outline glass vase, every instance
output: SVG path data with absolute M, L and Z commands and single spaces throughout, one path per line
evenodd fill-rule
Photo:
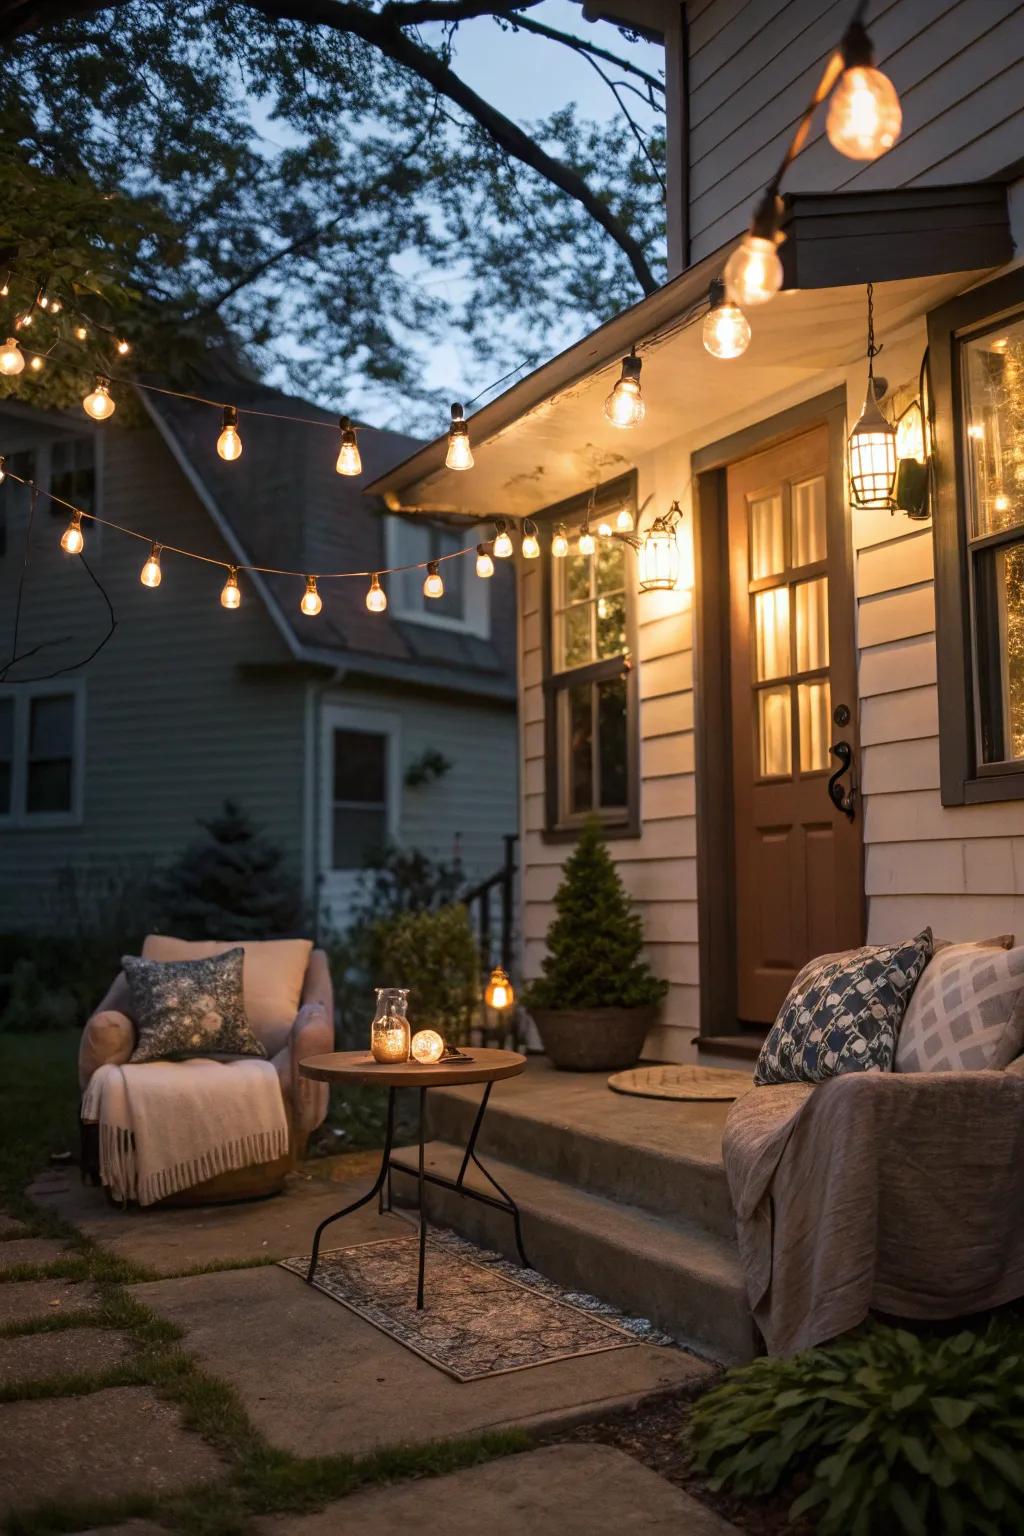
M 411 1031 L 407 1016 L 408 990 L 397 988 L 377 988 L 377 1011 L 372 1023 L 370 1046 L 374 1060 L 382 1064 L 399 1064 L 408 1061 L 410 1053 Z

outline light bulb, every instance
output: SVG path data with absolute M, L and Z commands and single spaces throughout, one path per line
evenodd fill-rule
M 56 315 L 60 313 L 63 307 L 60 299 L 51 299 L 50 302 L 49 307 L 51 315 Z
M 753 306 L 771 299 L 780 289 L 783 279 L 783 270 L 774 240 L 749 231 L 727 261 L 723 276 L 728 297 L 736 305 Z
M 232 566 L 229 570 L 228 575 L 220 595 L 220 603 L 223 608 L 233 610 L 239 608 L 241 603 L 241 595 L 238 583 L 236 567 Z
M 74 337 L 79 341 L 85 341 L 88 336 L 88 332 L 85 326 L 79 325 L 74 328 Z
M 463 405 L 454 402 L 451 407 L 451 419 L 446 460 L 446 466 L 452 470 L 463 471 L 473 467 L 474 461 L 469 439 L 468 426 L 464 419 Z
M 1010 507 L 1010 498 L 1004 493 L 1000 492 L 994 497 L 993 506 L 995 511 L 999 513 L 1008 511 Z
M 602 518 L 598 524 L 598 536 L 605 539 L 611 538 L 613 533 L 613 528 L 609 518 Z
M 493 553 L 495 557 L 504 559 L 513 556 L 513 545 L 505 523 L 502 521 L 496 524 L 496 536 L 493 542 Z
M 847 29 L 842 46 L 844 69 L 831 95 L 826 126 L 827 137 L 835 149 L 849 158 L 867 161 L 874 160 L 893 146 L 900 134 L 902 115 L 898 94 L 886 75 L 875 68 L 872 44 L 862 24 L 855 22 Z
M 45 311 L 48 309 L 50 301 L 45 294 L 41 294 L 38 299 L 39 307 Z
M 536 526 L 531 520 L 527 519 L 523 526 L 523 536 L 521 546 L 521 552 L 524 559 L 537 559 L 540 554 L 540 548 Z
M 237 412 L 236 408 L 229 406 L 224 408 L 222 422 L 222 429 L 216 445 L 218 455 L 226 461 L 235 461 L 240 457 L 243 450 L 242 442 L 237 429 Z
M 162 575 L 160 562 L 161 546 L 154 542 L 149 557 L 141 570 L 140 579 L 143 585 L 152 588 L 158 587 L 162 579 Z
M 83 400 L 83 407 L 87 414 L 95 420 L 100 421 L 107 419 L 114 413 L 116 406 L 109 393 L 109 379 L 99 374 L 95 381 L 94 389 Z
M 484 1000 L 487 1006 L 499 1011 L 510 1007 L 514 1000 L 514 990 L 507 972 L 502 967 L 494 967 L 485 991 Z
M 580 554 L 586 556 L 591 556 L 595 553 L 596 542 L 592 533 L 588 526 L 580 532 L 578 544 L 578 549 Z
M 126 339 L 118 339 L 116 346 L 117 353 L 122 356 L 127 355 L 131 349 L 130 345 Z
M 38 373 L 42 371 L 45 364 L 44 358 L 37 354 L 31 358 L 29 366 L 32 371 Z
M 1 287 L 0 285 L 0 297 L 5 298 L 9 296 L 9 283 L 6 279 Z
M 25 360 L 17 340 L 10 336 L 0 351 L 0 374 L 11 376 L 21 373 L 25 365 Z
M 16 318 L 15 323 L 16 329 L 28 328 L 32 324 L 33 318 L 32 312 L 28 310 Z
M 371 584 L 366 596 L 366 606 L 369 611 L 377 613 L 385 612 L 387 605 L 387 596 L 380 584 L 378 575 L 374 574 L 371 579 Z
M 709 297 L 710 306 L 703 323 L 702 337 L 704 346 L 709 354 L 720 359 L 731 359 L 742 355 L 749 344 L 751 336 L 750 325 L 741 309 L 727 299 L 724 284 L 720 278 L 711 282 Z
M 0 484 L 6 479 L 5 458 L 0 455 Z
M 635 352 L 623 359 L 620 377 L 605 402 L 604 413 L 611 424 L 619 428 L 630 428 L 640 423 L 645 415 L 645 406 L 641 393 L 639 381 L 642 361 Z
M 362 473 L 361 458 L 355 432 L 348 417 L 343 415 L 339 420 L 341 431 L 341 441 L 335 468 L 338 474 L 349 476 L 356 476 Z
M 433 599 L 438 599 L 444 596 L 444 586 L 437 561 L 430 561 L 427 567 L 427 574 L 423 586 L 423 593 L 426 598 Z
M 563 524 L 558 524 L 552 538 L 551 553 L 554 558 L 565 558 L 569 552 L 569 542 L 565 528 Z
M 485 579 L 492 577 L 495 569 L 492 557 L 488 551 L 485 544 L 481 543 L 477 545 L 476 576 Z
M 624 507 L 617 513 L 615 526 L 617 531 L 621 533 L 626 533 L 632 531 L 634 526 L 634 522 L 632 514 L 629 509 Z
M 318 615 L 322 609 L 322 600 L 318 591 L 316 578 L 312 576 L 307 576 L 305 590 L 300 603 L 300 609 L 303 614 L 310 617 Z
M 982 425 L 977 423 L 971 423 L 967 430 L 969 438 L 976 441 L 981 441 L 984 437 L 984 429 Z M 0 353 L 0 367 L 2 367 L 2 353 Z
M 438 1064 L 444 1055 L 445 1045 L 443 1037 L 436 1031 L 430 1029 L 418 1030 L 413 1036 L 410 1049 L 413 1060 L 424 1065 Z
M 84 538 L 81 528 L 81 513 L 76 511 L 72 515 L 71 520 L 63 533 L 60 541 L 61 547 L 67 554 L 77 555 L 83 552 L 84 546 Z

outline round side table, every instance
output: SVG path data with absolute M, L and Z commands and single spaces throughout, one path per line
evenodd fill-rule
M 467 1059 L 424 1065 L 411 1061 L 399 1064 L 378 1064 L 368 1052 L 336 1052 L 307 1058 L 298 1065 L 301 1075 L 323 1082 L 372 1084 L 388 1091 L 387 1127 L 381 1165 L 373 1186 L 364 1196 L 320 1222 L 314 1237 L 307 1282 L 314 1281 L 321 1236 L 326 1227 L 379 1196 L 382 1210 L 385 1181 L 390 1191 L 396 1096 L 398 1088 L 419 1089 L 418 1197 L 419 1214 L 419 1254 L 416 1308 L 423 1309 L 426 1241 L 424 1187 L 427 1182 L 443 1187 L 465 1197 L 507 1212 L 513 1217 L 516 1244 L 522 1266 L 529 1267 L 522 1240 L 520 1214 L 514 1201 L 485 1168 L 476 1153 L 476 1144 L 494 1082 L 517 1075 L 525 1069 L 527 1058 L 516 1052 L 490 1048 L 473 1048 Z M 483 1083 L 484 1090 L 456 1179 L 425 1171 L 425 1117 L 427 1091 L 432 1087 L 445 1087 Z M 492 1195 L 467 1187 L 464 1180 L 471 1160 L 498 1194 Z

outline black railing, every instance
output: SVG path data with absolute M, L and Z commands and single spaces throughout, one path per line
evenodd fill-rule
M 515 852 L 518 834 L 504 834 L 504 863 L 500 869 L 464 893 L 462 899 L 469 910 L 476 931 L 481 962 L 481 969 L 485 976 L 497 964 L 508 972 L 512 971 L 514 947 L 515 881 L 517 871 Z M 498 925 L 495 935 L 494 910 L 496 896 Z M 495 936 L 499 941 L 495 952 Z

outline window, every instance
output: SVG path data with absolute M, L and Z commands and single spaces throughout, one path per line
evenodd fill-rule
M 387 579 L 391 606 L 396 617 L 446 628 L 469 631 L 485 637 L 489 635 L 489 602 L 488 583 L 475 578 L 472 556 L 445 560 L 440 568 L 445 590 L 442 598 L 426 598 L 423 593 L 425 571 L 421 569 L 402 571 Z M 392 566 L 410 565 L 441 558 L 475 544 L 483 535 L 470 528 L 451 529 L 424 521 L 390 518 L 387 522 L 387 565 Z
M 72 504 L 78 508 L 90 512 L 95 511 L 96 489 L 95 440 L 91 435 L 55 441 L 50 446 L 50 473 L 49 488 L 52 495 Z M 53 515 L 67 521 L 67 509 L 52 501 L 50 506 Z
M 30 450 L 22 450 L 5 456 L 5 467 L 19 477 L 17 481 L 7 478 L 0 492 L 0 558 L 7 554 L 10 532 L 20 524 L 25 524 L 29 502 L 29 491 L 20 481 L 34 479 L 36 475 L 36 455 Z
M 81 685 L 62 684 L 11 690 L 0 695 L 0 816 L 15 824 L 29 826 L 81 820 L 82 739 L 84 716 L 84 693 Z
M 936 495 L 934 508 L 941 783 L 942 803 L 956 804 L 1024 797 L 1024 275 L 1017 271 L 957 298 L 928 317 L 934 394 Z
M 390 740 L 387 734 L 362 730 L 336 728 L 333 732 L 332 759 L 332 823 L 331 836 L 332 868 L 337 869 L 362 869 L 367 857 L 382 850 L 388 841 L 389 831 L 388 793 Z
M 633 591 L 635 587 L 635 554 L 630 545 L 617 539 L 599 539 L 594 556 L 579 555 L 573 539 L 568 556 L 557 559 L 545 551 L 547 596 L 545 703 L 546 756 L 548 765 L 546 819 L 548 834 L 570 836 L 587 817 L 597 814 L 610 830 L 635 835 L 638 815 L 637 730 L 637 679 L 630 664 Z M 634 508 L 633 476 L 602 489 L 590 519 L 594 524 L 607 509 Z M 579 527 L 586 509 L 585 499 L 555 509 L 544 519 Z

